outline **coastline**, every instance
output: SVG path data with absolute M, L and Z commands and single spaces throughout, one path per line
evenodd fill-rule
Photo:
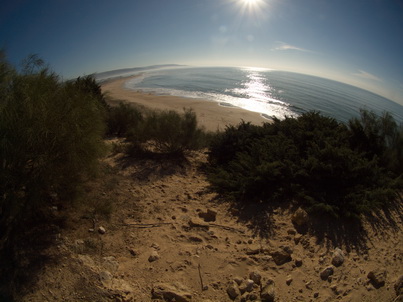
M 227 125 L 238 125 L 242 120 L 256 125 L 260 125 L 264 122 L 270 122 L 259 113 L 249 111 L 235 107 L 220 106 L 220 104 L 213 101 L 196 99 L 171 96 L 162 96 L 130 90 L 124 87 L 125 82 L 137 76 L 124 77 L 107 81 L 101 84 L 102 92 L 114 101 L 121 101 L 130 103 L 134 103 L 154 109 L 161 110 L 173 110 L 182 112 L 183 108 L 191 108 L 196 114 L 199 125 L 210 131 L 225 130 Z

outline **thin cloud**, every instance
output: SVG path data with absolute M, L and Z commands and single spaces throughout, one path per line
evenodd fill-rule
M 305 52 L 313 52 L 313 51 L 306 49 L 302 48 L 292 45 L 282 42 L 277 42 L 278 46 L 275 46 L 277 47 L 270 49 L 273 51 L 280 51 L 293 50 Z
M 376 81 L 382 82 L 384 81 L 380 78 L 374 75 L 369 73 L 359 69 L 357 73 L 353 73 L 353 75 L 364 79 Z

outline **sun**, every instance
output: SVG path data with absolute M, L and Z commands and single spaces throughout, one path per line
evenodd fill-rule
M 261 11 L 264 9 L 267 0 L 235 0 L 237 1 L 239 6 L 243 12 L 244 13 L 250 12 L 254 12 L 256 13 Z
M 241 0 L 247 5 L 256 5 L 259 1 L 260 0 Z

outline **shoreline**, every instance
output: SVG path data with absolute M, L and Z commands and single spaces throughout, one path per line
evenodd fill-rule
M 221 106 L 220 103 L 208 100 L 196 99 L 173 96 L 165 96 L 146 93 L 125 88 L 124 85 L 127 81 L 138 76 L 131 76 L 108 80 L 100 84 L 103 93 L 114 101 L 121 101 L 129 103 L 135 103 L 152 109 L 163 110 L 174 110 L 180 112 L 185 108 L 191 108 L 197 116 L 198 124 L 208 131 L 224 131 L 227 125 L 238 125 L 242 120 L 256 125 L 260 125 L 265 122 L 269 122 L 269 120 L 263 117 L 260 113 L 248 111 L 241 108 Z

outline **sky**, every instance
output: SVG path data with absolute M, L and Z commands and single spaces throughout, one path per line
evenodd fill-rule
M 0 0 L 0 48 L 4 49 L 9 62 L 17 65 L 30 54 L 37 54 L 50 65 L 51 69 L 66 79 L 108 70 L 164 64 L 182 64 L 196 66 L 242 66 L 259 67 L 290 71 L 319 76 L 343 82 L 369 90 L 403 105 L 403 0 L 114 0 Z

